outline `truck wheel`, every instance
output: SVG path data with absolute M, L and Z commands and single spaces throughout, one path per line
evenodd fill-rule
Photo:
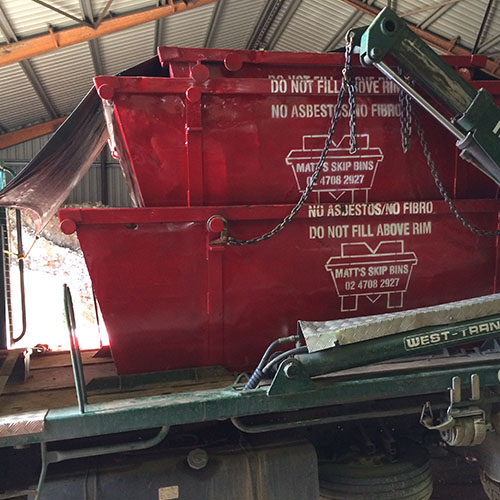
M 432 479 L 429 458 L 425 449 L 414 443 L 405 443 L 402 447 L 398 458 L 394 462 L 390 462 L 383 454 L 376 454 L 369 456 L 356 452 L 344 455 L 340 460 L 319 463 L 320 500 L 428 500 L 432 493 Z
M 500 500 L 500 483 L 494 480 L 487 475 L 485 471 L 482 470 L 480 474 L 480 480 L 484 490 L 487 496 L 490 500 Z

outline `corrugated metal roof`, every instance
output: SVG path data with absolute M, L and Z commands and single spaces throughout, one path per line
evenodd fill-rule
M 422 23 L 425 23 L 423 26 L 430 31 L 438 33 L 443 37 L 449 39 L 460 37 L 460 43 L 467 47 L 472 48 L 475 42 L 478 30 L 485 12 L 488 0 L 465 0 L 452 4 L 442 6 L 440 9 L 431 9 L 413 14 L 407 15 L 413 11 L 424 7 L 421 3 L 413 0 L 403 0 L 398 3 L 398 12 L 408 21 L 418 26 Z
M 18 0 L 2 0 L 1 5 L 11 24 L 18 37 L 22 38 L 37 35 L 41 33 L 47 33 L 49 25 L 55 28 L 61 28 L 74 25 L 75 21 L 41 5 L 34 2 L 25 0 L 21 2 Z M 49 3 L 62 10 L 67 12 L 76 17 L 81 17 L 81 14 L 78 1 L 72 0 L 56 0 Z
M 32 66 L 40 82 L 59 113 L 65 114 L 71 111 L 91 86 L 94 70 L 88 43 L 80 44 L 31 59 Z M 302 0 L 274 47 L 275 50 L 298 51 L 323 51 L 335 37 L 345 29 L 346 22 L 358 11 L 341 0 Z M 397 0 L 394 4 L 398 14 L 417 25 L 424 23 L 428 30 L 444 38 L 453 39 L 459 36 L 459 43 L 470 50 L 473 46 L 489 0 L 461 0 L 454 4 L 444 6 L 437 13 L 435 8 L 421 10 L 440 2 L 437 0 Z M 47 112 L 18 64 L 0 68 L 0 125 L 10 130 L 49 119 Z M 103 70 L 105 74 L 114 74 L 152 57 L 155 53 L 154 40 L 156 22 L 149 23 L 98 39 L 95 44 L 101 54 Z M 244 48 L 269 0 L 225 0 L 211 46 L 222 48 Z M 58 29 L 76 25 L 75 21 L 35 3 L 30 0 L 0 0 L 1 5 L 19 38 L 47 33 L 49 24 Z M 166 45 L 203 46 L 215 7 L 215 3 L 167 17 L 162 23 L 161 43 Z M 130 202 L 119 166 L 108 157 L 107 171 L 110 203 L 116 206 L 129 206 Z M 36 154 L 50 136 L 46 136 L 0 151 L 0 159 L 12 162 L 19 168 Z M 100 181 L 100 166 L 95 164 L 71 196 L 69 201 L 80 202 L 99 199 Z M 114 0 L 111 6 L 111 14 L 118 15 L 158 6 L 158 0 Z M 485 29 L 480 47 L 500 34 L 500 8 L 494 7 Z M 284 0 L 281 7 L 263 40 L 263 46 L 268 43 L 296 0 Z M 82 16 L 79 0 L 51 0 L 51 4 L 79 18 Z M 95 19 L 101 13 L 108 0 L 90 0 Z M 500 36 L 484 53 L 496 56 L 500 56 Z M 357 16 L 356 26 L 368 25 L 373 18 L 369 15 Z M 386 6 L 387 0 L 378 0 L 373 5 L 379 9 Z M 6 41 L 0 32 L 0 44 Z M 342 47 L 343 41 L 341 36 L 337 45 Z
M 163 24 L 163 31 L 161 37 L 161 45 L 193 47 L 199 47 L 203 46 L 211 19 L 215 8 L 215 4 L 209 4 L 207 5 L 166 18 Z
M 69 112 L 78 102 L 89 87 L 94 73 L 88 43 L 33 58 L 32 65 L 53 104 L 62 115 Z M 340 0 L 303 0 L 275 45 L 274 50 L 323 51 L 357 10 Z M 153 56 L 155 52 L 154 41 L 155 21 L 96 40 L 95 44 L 101 52 L 103 73 L 114 74 Z M 48 116 L 20 69 L 0 69 L 0 90 L 10 99 L 3 99 L 0 105 L 0 124 L 8 129 L 42 120 Z M 268 0 L 225 0 L 212 42 L 213 46 L 223 48 L 241 48 L 245 47 Z M 473 47 L 488 0 L 462 0 L 439 10 L 445 14 L 428 26 L 431 31 L 450 39 L 460 36 L 460 43 L 469 48 Z M 0 4 L 20 38 L 45 33 L 49 24 L 59 29 L 76 24 L 73 20 L 29 0 L 0 0 Z M 161 43 L 166 45 L 203 46 L 216 3 L 167 17 L 164 21 Z M 435 9 L 421 10 L 433 4 L 417 0 L 398 0 L 395 4 L 397 12 L 416 24 L 421 23 L 434 14 Z M 113 0 L 110 13 L 117 15 L 158 6 L 158 0 Z M 500 32 L 500 9 L 493 9 L 491 19 L 487 24 L 483 39 L 485 43 Z M 53 0 L 52 5 L 78 17 L 82 17 L 79 0 Z M 290 7 L 292 0 L 284 0 L 263 42 L 269 41 Z M 94 17 L 98 16 L 107 4 L 107 0 L 91 0 Z M 500 53 L 500 39 L 485 52 L 494 55 Z M 365 15 L 356 25 L 367 25 L 372 18 Z M 386 0 L 379 0 L 373 5 L 379 9 L 386 5 Z
M 157 6 L 158 2 L 154 0 L 113 0 L 113 1 L 110 7 L 110 11 L 115 14 L 122 14 L 153 7 Z M 91 4 L 96 17 L 102 12 L 106 5 L 108 0 L 91 0 Z
M 47 120 L 48 114 L 34 90 L 18 64 L 15 64 L 0 68 L 0 95 L 2 96 L 0 107 L 0 123 L 9 129 L 14 129 L 25 125 Z
M 453 39 L 459 36 L 461 44 L 467 47 L 472 48 L 477 37 L 478 29 L 480 25 L 486 8 L 487 0 L 478 0 L 474 3 L 466 2 L 457 5 L 454 9 L 450 9 L 444 16 L 431 25 L 430 29 L 439 33 L 446 38 Z M 496 23 L 496 31 L 492 31 L 490 26 L 490 31 L 493 34 L 498 34 L 500 27 L 500 17 Z
M 285 16 L 287 11 L 291 4 L 292 4 L 293 0 L 284 0 L 274 19 L 270 25 L 268 31 L 264 36 L 262 40 L 261 46 L 268 46 L 268 44 L 276 30 Z
M 223 48 L 244 49 L 251 35 L 255 25 L 264 6 L 266 0 L 255 0 L 248 2 L 237 0 L 226 0 L 221 13 L 215 36 L 214 35 L 212 46 L 218 48 Z
M 78 103 L 90 86 L 94 71 L 88 43 L 81 44 L 32 59 L 32 66 L 47 94 L 59 113 L 66 114 Z M 275 45 L 274 50 L 309 51 L 323 51 L 337 34 L 344 29 L 346 23 L 357 10 L 340 0 L 303 0 Z M 397 0 L 394 4 L 398 13 L 417 25 L 434 16 L 433 22 L 429 24 L 428 30 L 450 40 L 460 35 L 459 43 L 470 49 L 474 45 L 488 0 L 461 0 L 438 11 L 445 14 L 437 20 L 434 15 L 435 9 L 421 10 L 434 5 L 437 0 Z M 2 97 L 0 104 L 0 125 L 11 129 L 49 119 L 47 113 L 18 65 L 0 68 L 0 90 Z M 153 56 L 155 52 L 154 42 L 155 22 L 146 24 L 98 39 L 95 44 L 101 52 L 103 73 L 114 74 Z M 225 0 L 212 42 L 213 46 L 223 48 L 242 48 L 246 46 L 260 16 L 269 0 Z M 1 4 L 19 38 L 46 33 L 49 25 L 60 28 L 76 25 L 74 21 L 29 0 L 0 0 Z M 164 18 L 161 44 L 187 46 L 203 46 L 216 3 Z M 117 15 L 155 7 L 159 0 L 113 0 L 110 13 Z M 482 38 L 483 44 L 500 34 L 500 9 L 494 7 Z M 284 0 L 264 39 L 264 45 L 269 41 L 292 5 L 292 0 Z M 82 17 L 79 0 L 52 0 L 51 4 L 78 17 Z M 101 12 L 108 0 L 90 0 L 95 19 Z M 491 55 L 500 55 L 500 38 L 485 51 Z M 366 15 L 357 21 L 357 26 L 369 24 L 373 17 Z M 373 5 L 379 9 L 385 7 L 387 0 L 378 0 Z M 0 33 L 0 44 L 5 41 Z M 341 38 L 337 46 L 344 44 Z
M 296 50 L 318 52 L 322 51 L 329 42 L 342 26 L 350 15 L 354 13 L 355 9 L 342 2 L 335 0 L 303 0 L 297 11 L 275 46 L 275 50 L 287 51 L 292 50 Z
M 92 79 L 94 75 L 94 70 L 92 60 L 86 44 L 80 44 L 42 55 L 32 59 L 33 68 L 36 72 L 41 83 L 45 89 L 49 98 L 54 104 L 59 114 L 64 115 L 70 113 L 90 88 L 93 84 Z
M 112 75 L 138 64 L 154 56 L 156 52 L 154 45 L 154 35 L 155 23 L 151 22 L 130 29 L 112 34 L 98 39 L 98 45 L 100 50 L 103 66 L 104 73 Z

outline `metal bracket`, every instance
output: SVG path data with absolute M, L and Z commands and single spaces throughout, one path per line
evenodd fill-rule
M 289 394 L 294 393 L 312 391 L 316 389 L 309 375 L 301 363 L 296 358 L 290 358 L 284 360 L 280 365 L 276 374 L 267 392 L 268 395 Z
M 79 449 L 63 450 L 59 451 L 55 450 L 48 451 L 46 442 L 40 442 L 41 452 L 41 470 L 34 500 L 39 500 L 44 485 L 48 467 L 51 464 L 58 463 L 63 461 L 84 458 L 101 456 L 105 455 L 135 451 L 151 448 L 164 440 L 169 431 L 170 426 L 163 426 L 156 435 L 149 439 L 109 445 L 103 445 Z
M 220 237 L 216 239 L 209 242 L 209 246 L 222 245 L 227 245 L 229 240 L 228 229 L 228 222 L 223 216 L 217 215 L 213 215 L 208 219 L 207 224 L 207 230 L 211 232 L 220 233 Z
M 426 402 L 423 406 L 420 419 L 420 423 L 429 430 L 435 430 L 439 431 L 443 440 L 450 446 L 474 446 L 480 444 L 484 441 L 487 432 L 491 426 L 486 422 L 486 418 L 484 410 L 477 406 L 455 407 L 454 405 L 462 402 L 462 390 L 460 377 L 456 376 L 452 378 L 451 388 L 449 388 L 449 393 L 450 403 L 445 415 L 440 422 L 436 424 L 430 402 Z M 478 374 L 472 374 L 470 378 L 471 390 L 471 396 L 468 401 L 480 401 L 480 383 Z

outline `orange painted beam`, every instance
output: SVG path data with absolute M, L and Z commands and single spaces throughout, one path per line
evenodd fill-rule
M 10 132 L 0 134 L 0 149 L 2 149 L 21 143 L 34 138 L 48 134 L 56 130 L 64 121 L 66 116 L 32 126 Z
M 440 50 L 448 54 L 466 56 L 472 56 L 472 51 L 456 45 L 456 40 L 448 40 L 418 28 L 408 22 L 408 27 L 418 36 L 431 46 Z M 361 11 L 374 17 L 378 15 L 381 9 L 370 6 L 359 0 L 342 0 L 343 2 L 356 8 Z M 484 71 L 495 77 L 500 78 L 500 61 L 488 59 L 483 67 Z
M 100 25 L 96 28 L 83 25 L 58 31 L 50 29 L 48 34 L 41 35 L 11 43 L 0 45 L 0 67 L 27 59 L 65 47 L 91 40 L 165 17 L 211 3 L 218 0 L 198 0 L 186 4 L 181 2 L 153 8 L 136 13 L 122 15 L 102 21 Z

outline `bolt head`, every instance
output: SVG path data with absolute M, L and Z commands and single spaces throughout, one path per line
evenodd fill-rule
M 232 72 L 237 71 L 242 68 L 243 64 L 243 63 L 242 59 L 240 55 L 236 53 L 230 53 L 225 57 L 224 61 L 224 65 L 227 70 L 232 71 Z
M 60 222 L 60 228 L 63 233 L 67 235 L 73 234 L 76 230 L 76 224 L 74 220 L 70 219 L 64 219 L 64 220 Z
M 298 364 L 294 361 L 289 361 L 284 367 L 284 372 L 285 376 L 289 379 L 295 379 L 298 375 L 299 371 Z
M 191 68 L 191 75 L 194 80 L 199 83 L 202 83 L 209 79 L 210 73 L 208 67 L 200 63 L 198 63 Z
M 208 460 L 208 455 L 206 451 L 200 448 L 195 449 L 190 451 L 187 457 L 187 462 L 190 468 L 196 470 L 200 470 L 207 466 Z
M 209 231 L 215 233 L 220 233 L 225 229 L 226 223 L 224 219 L 219 216 L 212 216 L 207 222 L 207 226 Z
M 198 102 L 201 98 L 202 94 L 201 90 L 197 87 L 189 87 L 186 91 L 186 97 L 189 102 Z
M 100 98 L 104 100 L 112 100 L 114 96 L 115 90 L 111 85 L 107 84 L 102 84 L 97 90 L 97 92 Z

